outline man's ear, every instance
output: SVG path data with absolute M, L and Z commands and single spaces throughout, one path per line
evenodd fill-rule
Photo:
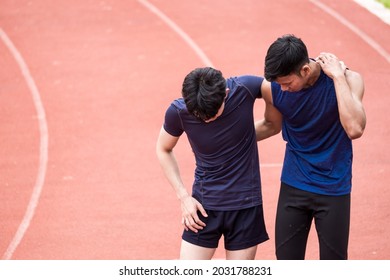
M 301 76 L 304 77 L 308 76 L 311 72 L 312 70 L 309 64 L 304 64 L 306 65 L 303 65 L 300 71 Z
M 227 97 L 230 91 L 230 89 L 228 88 L 226 88 L 226 92 L 225 99 Z

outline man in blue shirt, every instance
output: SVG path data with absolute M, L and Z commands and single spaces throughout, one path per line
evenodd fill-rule
M 267 104 L 272 105 L 278 109 L 272 111 L 272 115 L 256 123 L 256 130 L 258 141 L 269 136 L 268 130 L 274 126 L 279 128 L 281 123 L 272 121 L 282 119 L 282 135 L 287 144 L 281 178 L 281 186 L 278 203 L 275 232 L 276 253 L 277 259 L 304 259 L 307 241 L 312 221 L 314 219 L 320 246 L 320 259 L 347 259 L 350 217 L 350 200 L 352 173 L 352 140 L 362 136 L 366 122 L 365 112 L 362 104 L 364 85 L 361 75 L 348 69 L 334 54 L 322 53 L 316 60 L 310 59 L 305 45 L 302 40 L 292 35 L 286 35 L 279 38 L 269 47 L 265 60 L 265 77 L 268 81 L 263 83 L 262 90 L 263 98 Z
M 173 101 L 166 111 L 164 123 L 159 135 L 156 148 L 158 159 L 181 204 L 183 231 L 180 255 L 180 259 L 212 259 L 222 235 L 224 239 L 227 259 L 254 259 L 258 244 L 268 240 L 263 214 L 259 162 L 253 114 L 254 101 L 262 97 L 261 90 L 263 78 L 249 75 L 225 79 L 220 71 L 209 67 L 193 69 L 185 78 L 182 89 L 182 98 Z M 195 157 L 196 166 L 191 195 L 183 183 L 173 151 L 180 137 L 185 131 Z M 271 104 L 264 111 L 275 110 Z

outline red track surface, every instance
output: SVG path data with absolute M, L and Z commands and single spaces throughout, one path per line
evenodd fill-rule
M 182 79 L 193 67 L 203 66 L 203 61 L 178 33 L 138 0 L 76 1 L 16 1 L 2 0 L 0 12 L 0 26 L 22 57 L 37 88 L 44 109 L 48 132 L 47 163 L 42 165 L 42 134 L 32 93 L 16 59 L 3 39 L 0 43 L 0 207 L 0 257 L 16 259 L 174 259 L 178 257 L 181 230 L 179 205 L 156 160 L 155 142 L 166 108 L 171 100 L 179 96 Z M 388 184 L 390 180 L 389 150 L 387 144 L 390 140 L 387 111 L 390 103 L 390 63 L 360 36 L 316 4 L 321 3 L 332 9 L 390 54 L 390 27 L 352 1 L 323 0 L 319 1 L 272 1 L 260 0 L 209 1 L 149 0 L 196 43 L 214 66 L 222 70 L 226 76 L 244 74 L 263 74 L 263 61 L 267 47 L 277 36 L 292 32 L 306 41 L 312 58 L 322 51 L 334 52 L 346 62 L 348 66 L 364 75 L 366 84 L 365 105 L 368 121 L 365 135 L 354 143 L 354 179 L 349 259 L 390 259 L 388 202 L 390 198 Z M 273 245 L 275 209 L 279 186 L 280 166 L 263 165 L 262 174 L 266 221 L 271 240 L 259 246 L 257 259 L 275 259 Z M 261 162 L 267 164 L 282 163 L 284 144 L 279 135 L 259 144 Z M 33 215 L 20 239 L 15 244 L 15 237 L 37 183 L 37 175 L 44 170 L 44 180 Z M 193 158 L 184 137 L 176 151 L 186 183 L 191 187 Z M 307 259 L 318 259 L 317 238 L 312 233 L 308 247 Z M 261 116 L 263 107 L 261 100 L 256 106 L 257 117 Z M 216 258 L 223 258 L 222 246 L 217 252 Z

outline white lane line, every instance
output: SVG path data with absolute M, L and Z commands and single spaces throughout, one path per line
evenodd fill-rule
M 379 18 L 384 22 L 389 25 L 390 25 L 390 9 L 386 8 L 383 4 L 375 0 L 353 0 L 357 3 L 368 10 Z
M 190 36 L 186 33 L 174 22 L 167 16 L 163 13 L 156 7 L 147 1 L 145 0 L 138 0 L 138 2 L 145 6 L 150 11 L 155 14 L 162 20 L 178 34 L 195 52 L 206 66 L 214 67 L 211 61 L 198 45 L 192 40 Z M 263 163 L 265 164 L 261 164 L 261 167 L 273 168 L 274 167 L 280 167 L 283 165 L 280 163 Z
M 36 181 L 24 216 L 12 240 L 3 256 L 3 259 L 10 259 L 24 236 L 28 228 L 33 217 L 40 198 L 44 183 L 46 173 L 48 158 L 48 128 L 44 108 L 40 96 L 40 94 L 27 66 L 22 56 L 4 31 L 0 27 L 0 37 L 13 56 L 19 67 L 30 91 L 32 95 L 34 105 L 36 110 L 40 134 L 39 166 Z
M 190 48 L 194 50 L 206 67 L 207 66 L 213 67 L 213 65 L 211 61 L 198 45 L 194 42 L 189 35 L 185 32 L 172 20 L 162 12 L 156 7 L 147 1 L 145 0 L 138 0 L 138 2 L 144 6 L 149 10 L 156 15 L 171 28 L 190 46 Z
M 324 4 L 317 0 L 309 0 L 321 9 L 329 14 L 340 22 L 345 26 L 351 30 L 370 46 L 380 54 L 389 64 L 390 62 L 390 55 L 386 50 L 381 47 L 381 45 L 357 27 L 343 17 L 338 13 Z

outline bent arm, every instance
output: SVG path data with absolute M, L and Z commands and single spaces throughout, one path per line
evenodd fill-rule
M 363 105 L 362 100 L 364 93 L 364 84 L 361 75 L 353 71 L 347 70 L 345 75 L 339 76 L 333 79 L 335 86 L 337 98 L 340 117 L 340 120 L 346 132 L 351 139 L 357 139 L 363 135 L 366 124 L 366 118 L 365 111 Z
M 282 117 L 281 113 L 273 106 L 271 88 L 271 83 L 265 80 L 264 80 L 261 87 L 262 95 L 265 102 L 264 118 L 260 120 L 255 122 L 256 137 L 257 141 L 260 141 L 270 137 L 279 133 L 281 129 Z
M 182 199 L 189 195 L 183 183 L 175 156 L 173 152 L 173 148 L 175 147 L 180 137 L 175 137 L 167 133 L 164 128 L 161 128 L 158 138 L 156 147 L 156 151 L 157 157 L 165 175 L 169 182 L 173 187 L 175 192 L 178 199 Z
M 179 137 L 175 137 L 166 132 L 164 128 L 161 128 L 156 145 L 156 151 L 157 157 L 165 175 L 172 187 L 173 187 L 177 197 L 180 200 L 182 213 L 182 224 L 187 231 L 189 229 L 195 232 L 202 229 L 206 225 L 198 217 L 197 211 L 201 212 L 203 216 L 207 217 L 207 214 L 202 205 L 189 194 L 182 180 L 179 169 L 173 150 L 179 139 Z
M 362 101 L 364 93 L 364 82 L 362 77 L 359 73 L 346 69 L 344 63 L 339 61 L 333 54 L 322 53 L 317 61 L 321 66 L 325 73 L 333 80 L 335 88 L 340 118 L 341 123 L 349 138 L 352 139 L 356 139 L 362 136 L 364 132 L 366 124 L 366 116 Z

